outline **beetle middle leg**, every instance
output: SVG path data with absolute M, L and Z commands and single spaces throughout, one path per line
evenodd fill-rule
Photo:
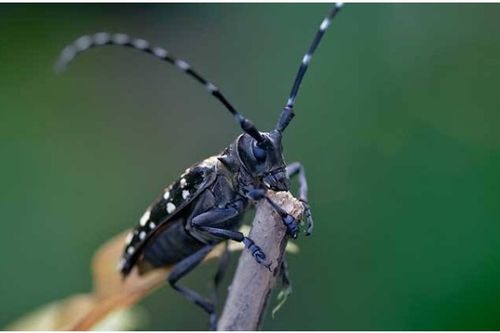
M 288 297 L 292 292 L 292 286 L 291 281 L 289 277 L 288 266 L 286 257 L 283 257 L 283 260 L 281 264 L 280 271 L 281 280 L 282 288 L 278 295 L 278 303 L 274 308 L 272 311 L 272 315 L 273 319 L 276 313 L 282 306 L 286 301 Z
M 207 233 L 213 236 L 227 240 L 233 240 L 238 242 L 242 242 L 251 253 L 257 263 L 261 264 L 270 269 L 270 262 L 267 261 L 266 256 L 260 247 L 253 242 L 250 238 L 246 237 L 240 232 L 227 229 L 226 222 L 241 215 L 243 205 L 239 202 L 235 202 L 234 206 L 230 206 L 222 208 L 215 208 L 200 214 L 192 218 L 191 223 L 192 226 L 195 230 Z

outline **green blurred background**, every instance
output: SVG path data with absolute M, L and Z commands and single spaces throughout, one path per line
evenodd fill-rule
M 297 115 L 284 140 L 286 160 L 303 162 L 307 170 L 316 229 L 313 237 L 300 239 L 301 254 L 288 258 L 295 292 L 274 320 L 268 317 L 263 328 L 285 330 L 397 330 L 500 329 L 500 112 L 498 108 L 500 76 L 500 5 L 362 5 L 346 5 L 323 40 L 306 78 L 296 106 Z M 53 75 L 52 65 L 61 48 L 80 35 L 102 31 L 124 32 L 149 39 L 191 63 L 220 87 L 234 104 L 263 130 L 272 127 L 284 102 L 303 54 L 330 5 L 231 4 L 227 5 L 0 5 L 0 167 L 2 228 L 0 277 L 0 328 L 42 304 L 90 289 L 89 263 L 94 250 L 110 237 L 135 224 L 150 201 L 188 165 L 222 150 L 239 132 L 228 113 L 196 83 L 169 66 L 137 52 L 120 48 L 93 49 L 76 61 L 62 77 Z M 162 288 L 140 304 L 150 314 L 141 329 L 206 330 L 206 315 L 169 288 Z M 195 271 L 186 283 L 203 291 L 215 267 L 212 263 Z

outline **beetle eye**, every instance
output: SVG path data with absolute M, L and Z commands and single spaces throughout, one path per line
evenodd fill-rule
M 252 146 L 253 155 L 257 161 L 262 162 L 265 160 L 267 155 L 266 150 L 260 147 L 254 142 L 254 143 Z

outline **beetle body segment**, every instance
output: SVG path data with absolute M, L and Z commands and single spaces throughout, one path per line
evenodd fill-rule
M 139 268 L 139 273 L 147 272 L 152 268 L 173 264 L 195 252 L 206 245 L 219 243 L 223 239 L 193 228 L 192 222 L 195 217 L 215 208 L 224 208 L 236 204 L 237 215 L 220 223 L 217 227 L 227 230 L 236 230 L 240 224 L 241 216 L 247 205 L 248 200 L 238 193 L 237 176 L 221 161 L 228 157 L 228 153 L 232 149 L 226 149 L 224 153 L 208 158 L 186 170 L 179 179 L 167 187 L 162 194 L 146 211 L 134 229 L 127 238 L 127 243 L 118 267 L 123 276 L 127 276 L 136 264 Z
M 183 222 L 186 218 L 185 209 L 210 185 L 215 181 L 217 173 L 217 163 L 212 157 L 194 165 L 183 173 L 179 179 L 167 187 L 162 194 L 145 212 L 136 226 L 127 237 L 127 243 L 120 261 L 118 268 L 124 276 L 128 275 L 133 267 L 140 258 L 145 246 L 173 224 Z

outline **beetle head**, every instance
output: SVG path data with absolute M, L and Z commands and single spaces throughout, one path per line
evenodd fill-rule
M 277 191 L 283 191 L 288 190 L 289 186 L 286 174 L 286 165 L 282 156 L 281 132 L 274 130 L 268 133 L 261 133 L 265 140 L 264 144 L 258 144 L 256 140 L 246 133 L 239 136 L 236 142 L 237 154 L 241 165 L 252 178 L 256 178 L 264 184 L 268 188 Z

